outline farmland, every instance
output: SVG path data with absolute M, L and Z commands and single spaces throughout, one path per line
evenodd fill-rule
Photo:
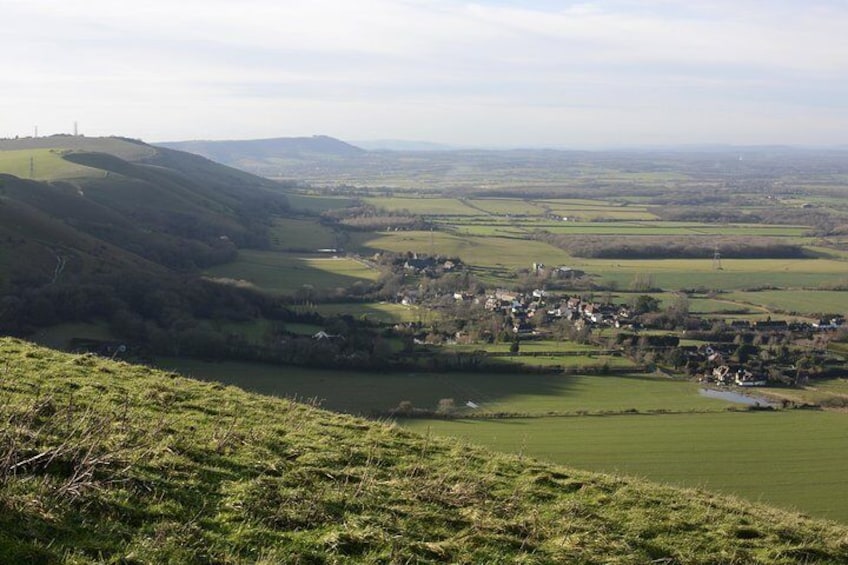
M 206 272 L 210 277 L 244 280 L 267 292 L 289 294 L 297 292 L 306 286 L 318 289 L 330 289 L 373 281 L 376 277 L 376 272 L 356 260 L 346 258 L 267 251 L 247 250 L 240 252 L 238 261 L 211 268 Z
M 405 421 L 403 425 L 418 431 L 458 437 L 475 444 L 597 471 L 622 473 L 661 482 L 706 488 L 846 522 L 848 518 L 848 504 L 834 493 L 844 491 L 848 486 L 844 471 L 848 446 L 848 421 L 844 414 L 795 411 L 788 413 L 707 413 L 652 416 L 630 415 L 594 417 L 521 419 L 493 421 Z
M 453 398 L 462 412 L 475 413 L 463 406 L 468 399 L 479 405 L 478 413 L 528 414 L 538 416 L 554 413 L 575 416 L 582 413 L 595 414 L 633 410 L 648 413 L 659 411 L 682 412 L 722 412 L 732 405 L 722 400 L 707 398 L 698 394 L 698 384 L 644 375 L 603 376 L 466 373 L 371 373 L 330 371 L 228 362 L 212 363 L 166 358 L 156 362 L 161 367 L 208 380 L 218 380 L 262 393 L 316 399 L 326 408 L 357 414 L 383 413 L 397 407 L 400 402 L 409 401 L 416 407 L 434 410 L 441 398 Z
M 452 419 L 418 417 L 401 421 L 404 427 L 439 435 L 450 435 L 497 449 L 600 471 L 631 474 L 669 483 L 708 488 L 848 522 L 848 505 L 831 494 L 848 486 L 842 476 L 848 421 L 843 413 L 814 411 L 748 412 L 736 405 L 699 395 L 697 382 L 642 373 L 606 375 L 526 374 L 526 367 L 571 371 L 639 369 L 630 358 L 603 351 L 596 345 L 537 338 L 522 341 L 520 354 L 510 355 L 510 342 L 439 345 L 446 354 L 483 352 L 498 364 L 513 364 L 519 373 L 309 373 L 302 370 L 242 369 L 182 364 L 180 368 L 269 393 L 321 399 L 327 408 L 357 413 L 385 413 L 403 403 L 415 410 L 434 412 L 445 399 L 451 399 Z M 533 263 L 583 270 L 592 285 L 618 303 L 628 303 L 640 283 L 664 309 L 674 303 L 677 289 L 688 289 L 688 311 L 696 317 L 727 322 L 763 320 L 775 315 L 814 321 L 819 314 L 848 312 L 848 293 L 831 289 L 843 286 L 848 274 L 847 255 L 839 244 L 816 237 L 808 223 L 752 221 L 710 222 L 667 219 L 668 211 L 646 198 L 619 194 L 614 198 L 561 198 L 522 196 L 447 196 L 436 191 L 411 197 L 407 183 L 395 195 L 375 193 L 361 200 L 382 212 L 421 216 L 434 227 L 430 230 L 357 231 L 348 233 L 347 250 L 365 257 L 385 253 L 459 258 L 481 286 L 513 288 L 522 283 Z M 578 256 L 538 239 L 540 233 L 615 241 L 626 237 L 661 242 L 698 237 L 711 251 L 698 258 L 598 258 Z M 722 258 L 720 244 L 729 238 L 753 238 L 800 246 L 804 255 L 792 258 Z M 412 310 L 374 315 L 372 305 L 313 305 L 322 314 L 349 313 L 375 320 L 431 323 L 437 319 L 422 316 L 425 305 Z M 799 402 L 841 399 L 841 389 L 826 386 L 818 390 L 770 389 L 762 394 Z M 736 217 L 757 217 L 804 205 L 788 199 L 741 207 Z M 623 175 L 611 173 L 597 177 L 615 181 L 687 182 L 685 175 Z M 573 291 L 586 295 L 585 285 Z
M 158 347 L 159 364 L 203 379 L 224 381 L 260 392 L 320 401 L 328 409 L 380 417 L 404 415 L 403 426 L 570 465 L 722 491 L 848 522 L 848 504 L 831 494 L 845 489 L 846 414 L 835 410 L 788 409 L 761 413 L 700 395 L 698 382 L 720 366 L 744 364 L 771 379 L 763 395 L 840 410 L 846 394 L 840 376 L 848 348 L 840 332 L 820 333 L 809 323 L 848 312 L 848 232 L 837 175 L 806 195 L 769 167 L 767 176 L 755 179 L 756 165 L 715 165 L 713 157 L 677 168 L 664 162 L 643 167 L 561 160 L 546 169 L 514 153 L 501 160 L 483 154 L 445 167 L 428 167 L 429 156 L 408 160 L 416 175 L 386 155 L 372 156 L 382 169 L 366 179 L 364 169 L 334 176 L 334 183 L 269 188 L 286 202 L 240 232 L 231 218 L 242 218 L 241 191 L 231 195 L 232 214 L 204 228 L 200 242 L 220 252 L 201 262 L 184 261 L 184 274 L 227 286 L 247 291 L 218 309 L 196 307 L 197 318 L 161 308 L 156 321 L 98 310 L 41 335 L 46 343 L 82 336 L 105 341 L 121 338 L 122 328 Z M 29 148 L 37 174 L 72 177 L 76 167 L 46 147 Z M 158 185 L 126 195 L 97 184 L 105 202 L 119 202 L 134 210 Z M 0 151 L 0 165 L 26 177 L 30 163 L 23 155 Z M 48 278 L 63 260 L 44 248 Z M 741 330 L 759 321 L 784 322 L 768 331 Z M 178 214 L 166 224 L 176 230 L 195 230 Z M 78 204 L 99 193 L 95 187 L 84 194 L 61 194 Z M 55 292 L 57 304 L 75 306 L 76 295 Z M 720 362 L 707 361 L 707 348 L 722 349 Z M 344 167 L 341 157 L 314 175 Z M 693 243 L 674 256 L 668 249 L 679 242 Z M 738 181 L 729 167 L 751 167 Z M 583 310 L 565 308 L 573 296 Z M 251 205 L 264 210 L 265 193 Z M 137 145 L 115 141 L 128 152 Z M 196 199 L 192 185 L 184 200 Z

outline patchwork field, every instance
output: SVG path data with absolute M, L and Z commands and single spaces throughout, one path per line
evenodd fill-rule
M 376 234 L 354 234 L 350 245 L 369 255 L 377 251 L 391 251 L 401 253 L 409 251 L 438 254 L 451 257 L 457 256 L 472 267 L 482 280 L 496 284 L 501 283 L 512 278 L 516 269 L 529 268 L 532 262 L 541 262 L 552 265 L 568 265 L 572 261 L 567 253 L 545 243 L 500 237 L 474 237 L 460 236 L 443 232 L 407 231 L 403 232 L 383 232 Z

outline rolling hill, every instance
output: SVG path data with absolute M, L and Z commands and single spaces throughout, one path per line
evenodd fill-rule
M 309 137 L 290 137 L 250 140 L 228 140 L 220 141 L 200 140 L 156 143 L 159 146 L 194 153 L 231 166 L 245 165 L 265 160 L 311 158 L 354 157 L 364 155 L 366 151 L 353 145 L 328 136 L 318 135 Z
M 845 563 L 848 559 L 848 530 L 843 526 L 695 490 L 681 490 L 632 479 L 588 473 L 407 432 L 390 425 L 327 412 L 306 405 L 94 357 L 67 355 L 8 338 L 0 339 L 0 420 L 0 557 L 9 563 L 247 563 L 712 563 Z
M 45 304 L 35 310 L 57 309 L 58 292 L 76 292 L 87 285 L 116 286 L 116 280 L 172 281 L 196 274 L 200 268 L 233 259 L 238 248 L 262 248 L 268 245 L 271 215 L 285 212 L 289 206 L 281 185 L 190 154 L 120 138 L 89 138 L 69 136 L 53 136 L 43 138 L 0 141 L 0 331 L 20 333 L 24 318 L 30 324 L 40 324 L 32 305 L 45 297 L 54 304 Z

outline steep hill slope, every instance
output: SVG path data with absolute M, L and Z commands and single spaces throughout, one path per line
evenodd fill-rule
M 91 357 L 62 354 L 10 339 L 0 339 L 0 553 L 7 562 L 89 562 L 440 563 L 845 563 L 848 559 L 848 531 L 844 527 L 697 491 L 673 489 L 634 480 L 585 473 L 404 432 L 391 426 L 325 412 L 308 406 Z
M 213 162 L 199 156 L 119 138 L 89 138 L 65 136 L 0 141 L 0 331 L 19 331 L 23 317 L 38 326 L 38 317 L 32 314 L 33 292 L 64 285 L 74 288 L 93 282 L 113 287 L 115 278 L 126 280 L 142 278 L 158 280 L 195 273 L 196 269 L 234 259 L 237 248 L 262 248 L 268 245 L 271 215 L 285 212 L 288 205 L 281 185 Z M 27 307 L 5 304 L 8 297 L 30 303 Z M 19 314 L 16 321 L 7 319 L 10 311 L 22 312 L 29 308 L 29 315 Z

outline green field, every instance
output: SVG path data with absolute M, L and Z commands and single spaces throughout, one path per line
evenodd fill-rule
M 300 312 L 316 312 L 323 316 L 349 315 L 359 319 L 365 319 L 387 323 L 410 322 L 429 322 L 435 317 L 434 313 L 428 309 L 416 306 L 406 306 L 398 303 L 380 302 L 357 303 L 353 302 L 343 303 L 322 303 L 305 306 L 299 306 L 295 309 Z
M 0 173 L 10 174 L 21 178 L 39 180 L 70 179 L 103 175 L 102 171 L 70 162 L 63 159 L 59 150 L 49 149 L 34 149 L 32 150 L 16 150 L 6 151 L 0 150 Z
M 7 173 L 24 179 L 47 180 L 65 179 L 70 180 L 95 176 L 103 176 L 104 171 L 73 163 L 62 158 L 64 154 L 74 151 L 109 153 L 125 160 L 134 161 L 153 156 L 156 150 L 152 147 L 119 138 L 89 138 L 81 136 L 52 136 L 48 137 L 13 140 L 0 140 L 0 173 Z
M 558 418 L 488 421 L 405 421 L 404 426 L 417 431 L 458 437 L 473 443 L 585 469 L 644 477 L 654 481 L 704 488 L 737 495 L 753 500 L 795 509 L 817 516 L 848 522 L 848 500 L 841 493 L 848 491 L 848 418 L 845 414 L 798 411 L 775 413 L 715 413 Z
M 536 353 L 540 352 L 549 353 L 591 353 L 600 351 L 596 346 L 585 344 L 580 344 L 572 341 L 562 340 L 524 340 L 520 342 L 520 351 L 523 353 Z M 501 342 L 502 343 L 487 344 L 487 343 L 464 345 L 451 345 L 446 348 L 452 351 L 460 351 L 467 352 L 479 350 L 494 353 L 506 353 L 510 351 L 511 343 Z
M 260 289 L 274 293 L 291 294 L 307 286 L 317 289 L 326 290 L 349 286 L 358 282 L 369 282 L 377 279 L 377 272 L 360 262 L 352 259 L 321 256 L 313 256 L 269 251 L 241 250 L 236 261 L 208 269 L 207 274 L 213 277 L 248 281 Z
M 457 256 L 473 267 L 479 268 L 481 279 L 492 284 L 506 284 L 515 270 L 529 267 L 533 261 L 550 265 L 565 265 L 584 270 L 602 283 L 612 283 L 623 289 L 628 288 L 636 276 L 651 275 L 657 287 L 671 290 L 702 287 L 709 289 L 730 290 L 774 286 L 793 288 L 818 286 L 837 283 L 845 279 L 848 263 L 838 260 L 822 258 L 796 259 L 723 259 L 720 271 L 714 268 L 712 257 L 701 259 L 644 259 L 628 260 L 592 259 L 572 257 L 564 251 L 542 242 L 512 237 L 488 237 L 440 232 L 409 231 L 405 232 L 383 232 L 375 234 L 354 234 L 351 245 L 365 253 L 382 250 L 402 253 L 408 251 Z
M 384 412 L 407 400 L 417 407 L 434 410 L 441 398 L 452 398 L 461 409 L 469 400 L 478 404 L 477 413 L 500 412 L 541 416 L 521 419 L 443 421 L 439 420 L 408 420 L 403 425 L 419 431 L 454 436 L 503 451 L 514 452 L 591 470 L 629 474 L 681 485 L 703 487 L 843 521 L 848 521 L 848 500 L 832 494 L 848 488 L 848 477 L 843 473 L 848 455 L 848 418 L 844 414 L 803 411 L 785 411 L 774 413 L 727 412 L 732 403 L 700 396 L 697 383 L 650 376 L 571 376 L 508 374 L 351 373 L 232 363 L 209 363 L 181 360 L 162 360 L 159 365 L 201 378 L 216 380 L 268 394 L 318 400 L 327 408 L 355 413 Z M 548 413 L 572 415 L 545 417 Z
M 543 415 L 551 412 L 575 414 L 582 412 L 596 413 L 635 410 L 646 412 L 661 410 L 686 411 L 722 411 L 731 406 L 728 402 L 700 396 L 697 383 L 643 375 L 621 376 L 541 375 L 514 373 L 377 373 L 331 371 L 231 362 L 213 363 L 179 359 L 162 359 L 157 364 L 162 367 L 207 380 L 216 380 L 266 394 L 320 399 L 323 407 L 334 410 L 365 414 L 390 410 L 403 401 L 411 401 L 415 407 L 434 409 L 441 398 L 453 398 L 460 407 L 470 400 L 480 405 L 479 411 Z
M 304 250 L 313 251 L 337 247 L 337 240 L 335 232 L 330 228 L 313 219 L 275 218 L 270 231 L 272 246 L 277 250 Z
M 742 303 L 748 303 L 758 305 L 774 312 L 783 312 L 807 315 L 822 314 L 843 314 L 848 313 L 848 292 L 839 291 L 809 290 L 769 290 L 756 292 L 735 292 L 722 295 L 722 297 Z
M 537 216 L 544 215 L 547 211 L 544 206 L 538 203 L 528 200 L 497 198 L 489 199 L 469 199 L 465 201 L 466 205 L 471 206 L 485 213 L 498 216 Z
M 367 203 L 390 212 L 407 212 L 418 215 L 437 216 L 473 216 L 481 214 L 481 212 L 467 205 L 460 200 L 447 198 L 431 198 L 385 197 L 370 197 L 362 199 Z
M 450 257 L 456 256 L 481 271 L 479 275 L 482 280 L 496 284 L 512 277 L 516 269 L 529 269 L 532 262 L 539 262 L 551 265 L 571 265 L 571 258 L 567 253 L 543 242 L 497 237 L 477 237 L 459 236 L 442 232 L 407 231 L 405 232 L 383 232 L 376 234 L 356 234 L 351 244 L 365 253 L 383 250 L 401 253 L 408 251 L 438 254 Z
M 292 209 L 300 211 L 313 213 L 317 214 L 325 211 L 345 208 L 353 205 L 356 201 L 352 198 L 297 194 L 287 194 L 288 201 Z
M 601 281 L 613 281 L 621 288 L 627 288 L 637 275 L 652 275 L 656 286 L 667 289 L 699 288 L 733 290 L 770 286 L 794 288 L 803 287 L 814 287 L 843 280 L 848 266 L 845 262 L 826 259 L 722 259 L 722 270 L 714 270 L 712 258 L 693 259 L 620 260 L 573 258 L 569 265 L 600 277 Z

